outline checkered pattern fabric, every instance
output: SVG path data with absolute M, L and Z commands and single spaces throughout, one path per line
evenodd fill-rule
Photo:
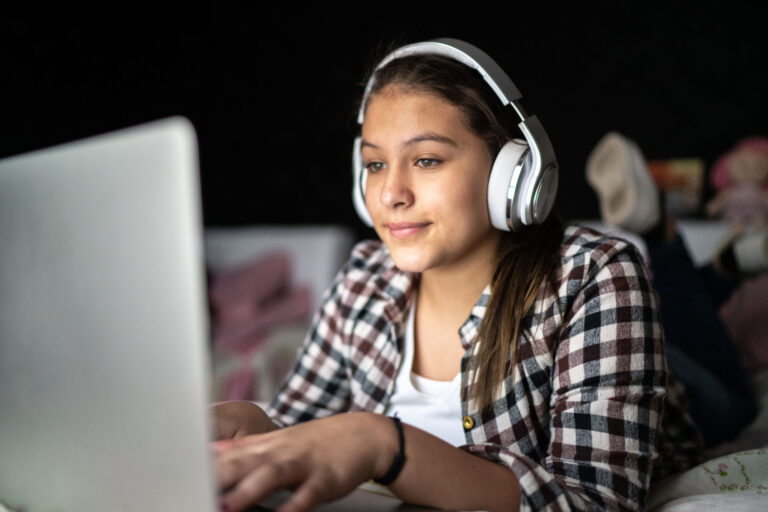
M 462 360 L 462 415 L 474 419 L 465 423 L 466 445 L 460 447 L 473 454 L 508 466 L 517 476 L 523 493 L 521 510 L 641 510 L 646 502 L 653 466 L 675 471 L 696 464 L 701 453 L 700 437 L 685 410 L 679 386 L 666 387 L 668 373 L 655 296 L 640 254 L 630 243 L 573 225 L 565 230 L 556 295 L 544 286 L 524 323 L 532 336 L 520 338 L 514 372 L 505 379 L 496 397 L 491 414 L 481 415 L 471 395 L 470 369 L 479 344 L 477 334 L 491 291 L 488 285 L 459 332 L 465 355 Z M 391 394 L 399 363 L 406 316 L 419 276 L 397 270 L 382 242 L 360 242 L 325 296 L 295 366 L 267 411 L 276 423 L 284 426 L 345 411 L 365 410 L 382 413 Z

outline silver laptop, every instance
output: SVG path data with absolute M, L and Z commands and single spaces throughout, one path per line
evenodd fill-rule
M 209 448 L 207 318 L 206 314 L 196 138 L 191 124 L 183 118 L 172 118 L 0 161 L 0 503 L 12 510 L 49 511 L 216 510 L 216 492 Z M 394 498 L 358 491 L 345 499 L 322 507 L 318 510 L 410 510 Z M 263 503 L 275 506 L 286 496 L 282 492 Z
M 174 118 L 0 161 L 0 501 L 12 508 L 40 511 L 59 510 L 173 510 L 214 511 L 213 477 L 208 452 L 206 324 L 196 141 L 193 127 L 183 118 Z

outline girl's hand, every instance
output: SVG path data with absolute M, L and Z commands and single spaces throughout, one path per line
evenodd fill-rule
M 397 432 L 387 417 L 364 412 L 337 415 L 262 434 L 213 443 L 219 486 L 222 491 L 221 509 L 233 512 L 242 510 L 280 489 L 294 489 L 292 497 L 280 508 L 278 512 L 293 512 L 306 511 L 321 503 L 341 497 L 352 491 L 362 482 L 384 475 L 398 450 Z
M 214 426 L 214 435 L 217 440 L 237 438 L 252 434 L 257 434 L 271 431 L 276 429 L 275 425 L 261 408 L 251 402 L 243 401 L 231 401 L 212 406 L 212 410 Z

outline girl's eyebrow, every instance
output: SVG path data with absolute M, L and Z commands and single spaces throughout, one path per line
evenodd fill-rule
M 414 136 L 401 144 L 402 149 L 420 142 L 427 141 L 433 141 L 458 148 L 459 144 L 449 137 L 432 132 L 428 132 Z M 369 147 L 375 149 L 380 149 L 376 145 L 362 138 L 361 147 Z

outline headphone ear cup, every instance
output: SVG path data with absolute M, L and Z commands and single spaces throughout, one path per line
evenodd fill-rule
M 358 215 L 363 222 L 370 227 L 373 227 L 373 222 L 366 205 L 365 200 L 366 171 L 364 167 L 361 152 L 361 137 L 359 136 L 354 139 L 352 160 L 353 164 L 353 190 L 352 192 L 355 209 Z
M 543 223 L 548 216 L 554 204 L 557 194 L 559 178 L 559 174 L 556 166 L 551 165 L 542 172 L 539 179 L 538 184 L 534 185 L 531 199 L 533 220 L 536 223 Z
M 499 152 L 494 161 L 489 180 L 487 194 L 489 214 L 492 226 L 503 231 L 517 230 L 522 224 L 518 211 L 519 198 L 521 194 L 521 178 L 524 174 L 526 163 L 530 166 L 529 149 L 528 144 L 518 138 L 506 143 Z

